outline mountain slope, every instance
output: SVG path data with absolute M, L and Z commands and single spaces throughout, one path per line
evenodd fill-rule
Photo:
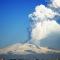
M 0 54 L 5 54 L 9 53 L 16 54 L 26 54 L 39 53 L 45 53 L 45 54 L 49 52 L 53 52 L 60 53 L 60 51 L 49 49 L 45 47 L 39 47 L 39 48 L 32 44 L 27 44 L 29 43 L 22 44 L 19 43 L 12 45 L 5 48 L 0 49 Z

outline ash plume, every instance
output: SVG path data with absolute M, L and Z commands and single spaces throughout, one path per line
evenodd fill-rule
M 32 43 L 37 45 L 38 47 L 40 44 L 40 40 L 42 40 L 47 37 L 49 36 L 47 35 L 49 35 L 53 32 L 60 32 L 60 24 L 58 24 L 57 19 L 53 19 L 56 18 L 57 15 L 60 19 L 60 13 L 57 12 L 59 11 L 56 11 L 50 7 L 48 7 L 44 5 L 40 4 L 42 5 L 38 5 L 35 7 L 35 11 L 33 13 L 29 14 L 29 17 L 31 22 L 30 27 L 31 25 L 31 35 L 30 33 L 31 38 L 32 39 L 30 39 Z M 48 5 L 51 6 L 55 8 L 55 9 L 58 8 L 60 9 L 60 0 L 58 3 L 58 0 L 53 0 L 51 4 Z M 53 36 L 52 40 L 54 38 Z

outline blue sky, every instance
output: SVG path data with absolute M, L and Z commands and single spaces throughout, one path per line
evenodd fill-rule
M 4 46 L 10 45 L 16 43 L 23 42 L 27 40 L 28 40 L 29 36 L 27 30 L 27 29 L 29 26 L 29 20 L 28 15 L 33 11 L 34 11 L 35 6 L 38 5 L 42 4 L 46 5 L 48 3 L 44 1 L 46 0 L 0 0 L 0 49 L 2 47 L 6 47 Z

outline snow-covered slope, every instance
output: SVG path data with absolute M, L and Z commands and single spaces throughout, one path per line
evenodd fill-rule
M 42 53 L 55 52 L 60 52 L 60 51 L 58 51 L 46 48 L 47 47 L 39 47 L 39 48 L 32 44 L 27 44 L 29 43 L 22 44 L 18 43 L 13 45 L 12 45 L 5 48 L 0 49 L 0 54 L 6 54 L 10 53 L 17 54 L 27 54 L 38 53 Z

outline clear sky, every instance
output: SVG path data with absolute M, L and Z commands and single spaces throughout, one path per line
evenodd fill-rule
M 34 11 L 35 6 L 38 5 L 42 4 L 46 5 L 48 3 L 44 0 L 0 0 L 0 47 L 4 47 L 8 45 L 10 45 L 16 43 L 23 42 L 27 40 L 28 40 L 29 36 L 27 30 L 27 29 L 29 26 L 29 20 L 28 15 L 33 11 Z

